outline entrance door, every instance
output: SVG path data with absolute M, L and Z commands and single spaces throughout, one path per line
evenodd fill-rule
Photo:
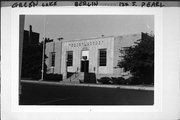
M 85 50 L 86 51 L 82 51 L 81 64 L 81 72 L 89 72 L 89 51 Z
M 81 60 L 81 72 L 87 72 L 88 74 L 89 70 L 89 61 L 87 60 L 85 61 Z

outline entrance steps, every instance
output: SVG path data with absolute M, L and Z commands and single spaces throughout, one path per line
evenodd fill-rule
M 64 80 L 60 82 L 62 83 L 80 83 L 80 81 L 84 80 L 84 73 L 82 72 L 77 72 L 79 73 L 75 73 L 70 77 L 66 79 L 62 79 Z
M 87 73 L 81 72 L 77 72 L 75 73 L 68 78 L 63 80 L 63 81 L 60 82 L 63 83 L 63 82 L 66 83 L 97 83 L 96 76 L 96 74 L 94 73 Z

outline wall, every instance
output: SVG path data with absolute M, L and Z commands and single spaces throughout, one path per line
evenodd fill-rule
M 54 73 L 60 74 L 61 73 L 60 69 L 61 71 L 60 67 L 61 69 L 60 64 L 61 66 L 60 62 L 61 64 L 61 49 L 62 51 L 61 47 L 61 43 L 63 43 L 59 41 L 55 41 L 55 46 L 53 46 L 53 42 L 47 43 L 46 44 L 46 48 L 45 53 L 47 56 L 48 57 L 45 62 L 47 66 L 47 73 L 53 73 L 53 68 L 54 70 Z M 55 50 L 55 66 L 56 67 L 52 68 L 50 65 L 50 56 L 49 56 L 51 51 L 52 53 L 53 51 L 53 47 L 56 47 L 54 48 Z
M 66 51 L 73 51 L 73 66 L 69 66 L 67 70 L 69 71 L 67 72 L 76 72 L 78 67 L 79 71 L 77 72 L 80 72 L 81 64 L 81 58 L 82 50 L 89 50 L 89 72 L 92 72 L 104 74 L 112 74 L 113 72 L 113 67 L 112 69 L 113 63 L 113 44 L 114 46 L 113 41 L 114 37 L 102 37 L 100 38 L 88 39 L 84 40 L 70 41 L 64 41 L 62 44 L 62 54 L 61 71 L 65 76 L 66 72 L 66 61 L 65 63 L 66 57 Z M 107 50 L 107 66 L 99 66 L 98 64 L 99 54 L 99 49 L 103 49 L 106 48 Z M 94 72 L 94 68 L 95 66 L 95 70 Z
M 63 74 L 64 79 L 66 76 L 66 51 L 73 51 L 73 66 L 68 66 L 67 69 L 68 72 L 80 72 L 81 66 L 81 58 L 82 50 L 88 50 L 89 52 L 89 72 L 97 73 L 97 76 L 101 77 L 102 76 L 112 76 L 116 77 L 120 76 L 124 74 L 123 69 L 117 67 L 118 61 L 122 60 L 123 59 L 118 56 L 121 56 L 120 49 L 120 48 L 124 47 L 128 47 L 134 45 L 134 42 L 141 38 L 141 34 L 133 34 L 129 35 L 125 35 L 116 37 L 113 36 L 107 37 L 94 38 L 81 40 L 73 40 L 69 41 L 65 40 L 60 42 L 59 41 L 55 41 L 55 51 L 56 53 L 55 58 L 55 62 L 54 73 Z M 99 49 L 105 49 L 103 48 L 107 49 L 107 65 L 105 66 L 99 66 Z M 53 52 L 53 42 L 46 44 L 46 54 L 49 58 L 49 52 Z M 46 59 L 46 65 L 48 65 L 48 73 L 52 73 L 54 69 L 49 66 L 49 59 Z M 94 68 L 95 66 L 95 70 L 94 72 Z

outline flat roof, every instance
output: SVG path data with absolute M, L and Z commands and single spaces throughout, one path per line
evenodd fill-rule
M 61 40 L 61 42 L 74 42 L 78 41 L 91 40 L 99 39 L 106 38 L 112 38 L 119 37 L 130 36 L 135 35 L 139 35 L 142 33 L 137 33 L 133 34 L 128 34 L 116 36 L 111 35 L 113 36 L 106 36 L 96 37 L 92 38 L 94 37 L 90 38 L 79 39 L 69 40 Z
M 91 40 L 100 39 L 104 38 L 108 38 L 117 37 L 115 36 L 105 36 L 103 37 L 99 37 L 89 38 L 81 39 L 67 40 L 62 40 L 62 42 L 74 42 L 78 41 Z

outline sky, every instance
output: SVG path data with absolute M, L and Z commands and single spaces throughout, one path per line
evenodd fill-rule
M 103 36 L 101 35 L 108 36 L 115 36 L 127 34 L 132 34 L 144 32 L 148 32 L 154 31 L 154 16 L 152 15 L 26 15 L 25 18 L 25 24 L 24 28 L 25 30 L 29 30 L 29 25 L 32 25 L 32 29 L 34 33 L 35 32 L 40 33 L 40 42 L 44 36 L 49 38 L 52 39 L 57 40 L 57 38 L 63 37 L 65 41 L 66 40 L 84 39 L 98 37 Z

